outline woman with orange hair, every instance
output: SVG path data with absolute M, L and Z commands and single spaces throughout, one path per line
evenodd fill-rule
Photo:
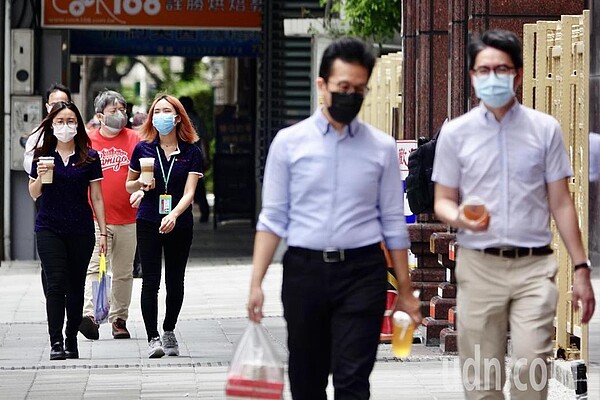
M 158 358 L 164 355 L 177 356 L 179 351 L 174 329 L 183 303 L 185 271 L 193 236 L 193 225 L 192 204 L 198 180 L 203 177 L 201 151 L 193 144 L 198 140 L 198 136 L 184 108 L 177 98 L 167 95 L 158 95 L 149 110 L 149 117 L 139 129 L 141 140 L 132 153 L 126 187 L 131 196 L 132 206 L 137 207 L 136 232 L 143 277 L 141 299 L 141 308 L 149 344 L 148 351 L 149 358 Z M 166 306 L 162 339 L 158 330 L 158 294 L 161 278 L 163 249 L 165 262 Z M 154 158 L 154 177 L 150 183 L 141 179 L 140 158 Z

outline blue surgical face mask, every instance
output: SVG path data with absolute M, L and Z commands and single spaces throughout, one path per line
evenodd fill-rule
M 488 106 L 492 108 L 501 108 L 510 102 L 515 97 L 514 88 L 514 80 L 515 76 L 511 74 L 499 77 L 494 73 L 490 73 L 490 75 L 486 77 L 479 77 L 475 76 L 474 81 L 475 90 L 477 97 L 483 101 Z
M 157 113 L 159 114 L 153 114 L 152 121 L 153 125 L 161 135 L 167 135 L 174 129 L 175 125 L 175 114 Z

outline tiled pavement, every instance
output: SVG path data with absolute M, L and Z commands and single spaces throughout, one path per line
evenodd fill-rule
M 197 227 L 194 246 L 186 277 L 185 301 L 176 330 L 182 356 L 149 360 L 146 355 L 146 341 L 139 303 L 141 280 L 135 279 L 133 301 L 128 322 L 132 340 L 112 340 L 109 325 L 102 325 L 100 341 L 89 341 L 79 335 L 80 359 L 50 362 L 44 303 L 39 276 L 39 267 L 36 262 L 21 262 L 3 263 L 0 269 L 0 399 L 178 399 L 182 398 L 225 399 L 224 387 L 228 363 L 234 347 L 246 324 L 245 306 L 250 272 L 250 254 L 252 246 L 252 231 L 249 225 L 232 224 L 219 227 L 216 231 L 205 225 Z M 398 399 L 463 399 L 459 384 L 459 369 L 455 357 L 441 355 L 437 349 L 416 345 L 410 360 L 399 361 L 393 358 L 388 345 L 381 344 L 378 354 L 378 361 L 371 378 L 372 398 L 377 400 Z M 265 324 L 281 357 L 286 358 L 285 329 L 279 297 L 281 278 L 281 265 L 275 264 L 270 268 L 265 280 Z M 589 374 L 590 399 L 600 399 L 600 319 L 597 314 L 591 327 L 593 364 Z M 552 382 L 550 399 L 569 399 L 575 396 L 556 382 Z M 160 311 L 164 310 L 164 289 L 160 293 Z M 600 293 L 600 280 L 596 280 L 596 293 Z M 286 383 L 285 399 L 291 399 Z M 333 398 L 331 384 L 328 397 Z

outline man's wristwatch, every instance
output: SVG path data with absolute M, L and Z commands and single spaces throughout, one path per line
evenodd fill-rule
M 578 264 L 574 266 L 574 271 L 578 271 L 577 270 L 582 268 L 591 269 L 591 264 L 590 260 L 587 260 L 586 262 Z

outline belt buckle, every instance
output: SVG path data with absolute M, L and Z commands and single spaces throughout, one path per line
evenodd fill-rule
M 328 248 L 324 250 L 323 249 L 322 255 L 323 253 L 323 261 L 327 263 L 331 263 L 342 262 L 346 259 L 345 258 L 344 250 L 337 249 L 333 248 Z
M 508 246 L 504 246 L 502 247 L 498 247 L 500 257 L 505 257 L 504 255 L 505 251 L 507 253 L 511 251 L 513 251 L 515 252 L 515 256 L 518 257 L 518 252 L 514 247 Z

